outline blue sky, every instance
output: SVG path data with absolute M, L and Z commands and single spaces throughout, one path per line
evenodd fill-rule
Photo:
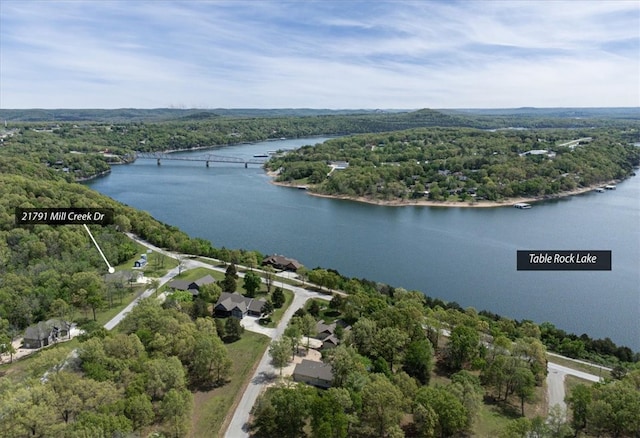
M 203 108 L 494 108 L 527 106 L 546 107 L 593 107 L 640 106 L 640 2 L 636 0 L 614 1 L 388 1 L 204 1 L 123 1 L 83 0 L 63 1 L 0 0 L 0 108 L 151 108 L 162 107 Z

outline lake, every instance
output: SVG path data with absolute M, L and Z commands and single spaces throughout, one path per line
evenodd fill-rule
M 149 213 L 159 220 L 177 226 L 192 236 L 205 238 L 218 247 L 255 249 L 265 254 L 277 253 L 295 258 L 309 268 L 319 266 L 336 269 L 345 276 L 363 278 L 422 292 L 435 297 L 518 319 L 528 319 L 538 322 L 548 321 L 567 331 L 601 338 L 609 337 L 615 342 L 640 351 L 640 176 L 622 182 L 613 190 L 600 193 L 591 192 L 568 198 L 537 203 L 528 211 L 506 206 L 495 208 L 389 207 L 309 196 L 305 191 L 272 185 L 264 171 L 255 165 L 211 163 L 208 169 L 202 161 L 163 161 L 159 167 L 154 160 L 139 160 L 132 164 L 113 167 L 112 174 L 87 182 L 88 186 L 119 201 Z M 612 271 L 516 271 L 516 251 L 535 250 L 612 250 Z M 275 141 L 217 148 L 211 151 L 179 152 L 177 156 L 195 156 L 209 153 L 246 158 L 269 151 L 322 142 L 324 137 Z

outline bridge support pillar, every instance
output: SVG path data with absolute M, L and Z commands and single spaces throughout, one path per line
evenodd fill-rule
M 206 167 L 209 168 L 209 161 L 206 161 Z
M 157 161 L 157 165 L 160 166 L 161 165 L 161 161 L 158 157 Z
M 248 164 L 246 161 L 244 164 L 245 169 L 246 168 L 248 168 Z

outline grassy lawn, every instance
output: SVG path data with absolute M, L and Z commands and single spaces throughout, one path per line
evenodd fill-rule
M 197 392 L 194 396 L 194 407 L 190 437 L 219 436 L 226 418 L 232 415 L 234 406 L 252 375 L 255 367 L 267 348 L 270 340 L 267 336 L 245 331 L 241 339 L 235 343 L 227 344 L 229 355 L 233 362 L 231 373 L 231 380 L 224 386 L 208 392 Z
M 292 303 L 294 294 L 291 290 L 284 289 L 285 302 L 281 308 L 275 309 L 271 317 L 271 322 L 266 327 L 275 328 L 284 314 L 284 313 L 290 305 Z
M 473 436 L 484 437 L 494 437 L 499 435 L 500 431 L 506 427 L 510 420 L 507 416 L 504 415 L 499 407 L 495 405 L 482 404 L 478 412 L 478 414 L 473 426 Z

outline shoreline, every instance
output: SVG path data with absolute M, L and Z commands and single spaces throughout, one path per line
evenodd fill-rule
M 387 201 L 367 198 L 362 196 L 356 197 L 344 195 L 328 195 L 305 190 L 308 195 L 323 198 L 344 200 L 382 206 L 394 207 L 417 206 L 429 207 L 466 208 L 493 208 L 509 206 L 519 203 L 532 203 L 549 200 L 569 197 L 589 192 L 608 184 L 615 184 L 624 180 L 611 180 L 593 185 L 551 195 L 547 195 L 535 197 L 528 197 L 510 198 L 499 201 L 436 201 L 423 199 L 421 200 L 391 200 Z M 298 189 L 299 185 L 290 183 L 278 182 L 274 180 L 275 176 L 275 172 L 267 172 L 272 184 L 289 188 Z

